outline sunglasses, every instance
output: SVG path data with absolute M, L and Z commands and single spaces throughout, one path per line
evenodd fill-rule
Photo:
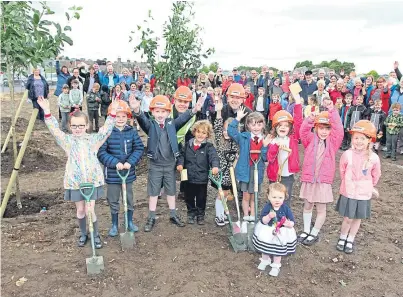
M 70 125 L 71 129 L 84 129 L 86 126 L 87 125 Z

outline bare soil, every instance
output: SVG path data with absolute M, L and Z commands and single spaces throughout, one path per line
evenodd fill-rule
M 96 206 L 104 247 L 98 251 L 105 261 L 105 270 L 100 276 L 87 277 L 85 259 L 90 256 L 90 245 L 80 249 L 75 246 L 79 234 L 74 205 L 63 201 L 62 183 L 66 158 L 44 125 L 38 122 L 29 144 L 28 156 L 20 173 L 23 209 L 16 209 L 15 197 L 10 199 L 1 227 L 2 245 L 1 296 L 41 296 L 95 296 L 99 297 L 116 296 L 235 296 L 305 296 L 309 297 L 322 296 L 403 296 L 403 219 L 402 212 L 403 190 L 403 156 L 396 162 L 382 160 L 382 176 L 378 186 L 381 197 L 372 202 L 372 218 L 364 221 L 356 239 L 356 252 L 351 255 L 337 252 L 335 248 L 342 219 L 334 210 L 334 203 L 328 207 L 328 217 L 320 235 L 320 241 L 313 247 L 298 246 L 296 254 L 283 259 L 280 276 L 275 279 L 257 271 L 260 255 L 249 253 L 234 253 L 229 247 L 226 228 L 217 228 L 214 223 L 214 202 L 216 191 L 209 187 L 208 207 L 205 226 L 188 226 L 180 229 L 169 224 L 169 211 L 165 199 L 159 200 L 157 225 L 152 233 L 144 233 L 142 229 L 147 215 L 148 201 L 146 196 L 147 164 L 145 156 L 137 171 L 139 176 L 133 187 L 136 203 L 135 220 L 141 231 L 135 235 L 137 248 L 130 252 L 121 252 L 119 238 L 109 238 L 107 234 L 110 222 L 109 208 L 103 198 Z M 300 183 L 296 181 L 294 189 L 293 211 L 296 218 L 296 230 L 300 231 L 302 224 L 302 202 L 298 197 Z M 1 159 L 3 164 L 1 178 L 3 193 L 7 185 L 11 164 L 8 160 L 11 156 L 9 152 Z M 21 131 L 17 129 L 18 141 L 22 141 L 24 126 L 29 118 L 33 106 L 26 104 L 21 115 Z M 10 110 L 10 100 L 1 102 L 2 124 L 6 125 Z M 177 201 L 178 212 L 184 217 L 186 207 L 183 201 Z M 340 181 L 337 173 L 333 189 L 336 198 Z M 23 277 L 28 280 L 18 287 L 16 282 Z M 38 214 L 42 207 L 48 208 L 46 214 Z M 2 128 L 2 143 L 8 130 Z

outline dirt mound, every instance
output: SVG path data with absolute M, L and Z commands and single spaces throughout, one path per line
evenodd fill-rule
M 10 118 L 12 117 L 2 117 L 1 120 L 1 131 L 2 133 L 7 135 L 8 132 L 11 126 L 12 119 Z M 19 118 L 16 123 L 16 128 L 17 132 L 25 132 L 28 126 L 29 120 L 28 120 L 24 118 Z M 41 130 L 45 128 L 46 127 L 42 124 L 37 124 L 35 125 L 34 126 L 34 130 Z
M 64 166 L 65 161 L 60 159 L 53 155 L 44 153 L 37 149 L 32 148 L 28 147 L 23 158 L 20 169 L 20 173 L 28 173 L 42 171 L 52 171 Z M 14 167 L 12 151 L 10 148 L 5 153 L 1 155 L 1 165 L 2 163 L 1 174 L 2 176 L 6 176 L 10 175 Z
M 39 213 L 42 208 L 45 207 L 48 209 L 53 206 L 59 204 L 63 203 L 63 193 L 62 189 L 54 189 L 47 192 L 21 193 L 21 197 L 22 209 L 18 209 L 17 207 L 15 195 L 11 196 L 4 214 L 4 218 L 11 218 L 16 217 L 22 215 L 27 215 Z M 2 192 L 2 197 L 4 194 Z

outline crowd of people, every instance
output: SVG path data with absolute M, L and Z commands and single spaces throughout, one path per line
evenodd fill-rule
M 79 246 L 84 246 L 88 239 L 85 220 L 86 211 L 90 211 L 94 222 L 96 248 L 102 248 L 94 206 L 97 199 L 104 197 L 103 184 L 107 184 L 106 196 L 111 210 L 111 226 L 108 236 L 115 237 L 118 233 L 119 198 L 121 193 L 121 182 L 116 170 L 130 170 L 127 186 L 129 232 L 140 230 L 133 222 L 133 183 L 136 179 L 135 167 L 143 156 L 144 147 L 132 119 L 136 119 L 138 124 L 147 135 L 146 154 L 148 161 L 147 193 L 149 197 L 149 212 L 143 231 L 151 232 L 156 224 L 155 214 L 159 196 L 165 191 L 170 212 L 170 223 L 183 228 L 185 223 L 176 212 L 176 172 L 187 170 L 187 179 L 181 182 L 179 191 L 187 205 L 187 224 L 205 224 L 205 213 L 209 175 L 223 174 L 222 187 L 225 196 L 230 201 L 232 185 L 230 168 L 235 167 L 236 186 L 242 194 L 242 231 L 259 219 L 254 229 L 253 242 L 256 250 L 262 254 L 258 268 L 264 270 L 271 265 L 270 275 L 278 276 L 281 266 L 281 257 L 295 252 L 296 243 L 312 246 L 318 241 L 320 231 L 326 219 L 327 205 L 334 201 L 332 187 L 336 167 L 336 152 L 341 149 L 345 150 L 339 161 L 341 184 L 336 209 L 342 218 L 340 237 L 336 245 L 337 250 L 350 254 L 354 252 L 354 241 L 362 220 L 371 217 L 371 199 L 379 195 L 375 187 L 381 174 L 378 152 L 381 144 L 385 146 L 384 158 L 396 159 L 398 153 L 403 154 L 403 80 L 396 61 L 388 78 L 358 77 L 353 73 L 327 74 L 320 70 L 316 79 L 310 70 L 303 73 L 285 71 L 277 74 L 264 65 L 260 75 L 252 69 L 250 78 L 234 69 L 232 74 L 224 76 L 221 69 L 214 73 L 202 73 L 196 78 L 178 78 L 176 92 L 170 97 L 152 94 L 159 81 L 151 75 L 149 82 L 140 72 L 137 77 L 125 69 L 121 76 L 115 73 L 111 64 L 103 74 L 95 64 L 82 79 L 79 69 L 74 69 L 71 77 L 66 69 L 57 70 L 60 80 L 55 93 L 59 98 L 62 130 L 56 118 L 50 114 L 50 104 L 35 72 L 28 89 L 35 108 L 40 108 L 45 122 L 57 142 L 68 155 L 64 184 L 66 200 L 75 202 L 80 230 Z M 294 175 L 300 172 L 301 186 L 299 197 L 304 200 L 302 231 L 297 237 L 292 206 Z M 260 214 L 256 213 L 253 196 L 256 183 L 259 193 L 266 174 L 270 186 L 264 192 L 265 205 Z M 86 209 L 79 187 L 82 182 L 94 183 L 95 189 L 90 207 Z M 217 195 L 215 203 L 215 222 L 219 227 L 228 223 L 221 196 Z M 98 127 L 99 107 L 105 117 L 104 127 Z M 304 163 L 300 163 L 299 145 L 304 149 Z M 84 98 L 87 102 L 87 112 L 80 111 Z M 313 227 L 311 227 L 314 205 L 317 213 Z M 258 169 L 257 181 L 253 171 L 255 162 Z

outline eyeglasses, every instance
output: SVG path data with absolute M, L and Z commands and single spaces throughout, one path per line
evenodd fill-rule
M 84 129 L 86 126 L 87 125 L 70 125 L 71 129 Z

